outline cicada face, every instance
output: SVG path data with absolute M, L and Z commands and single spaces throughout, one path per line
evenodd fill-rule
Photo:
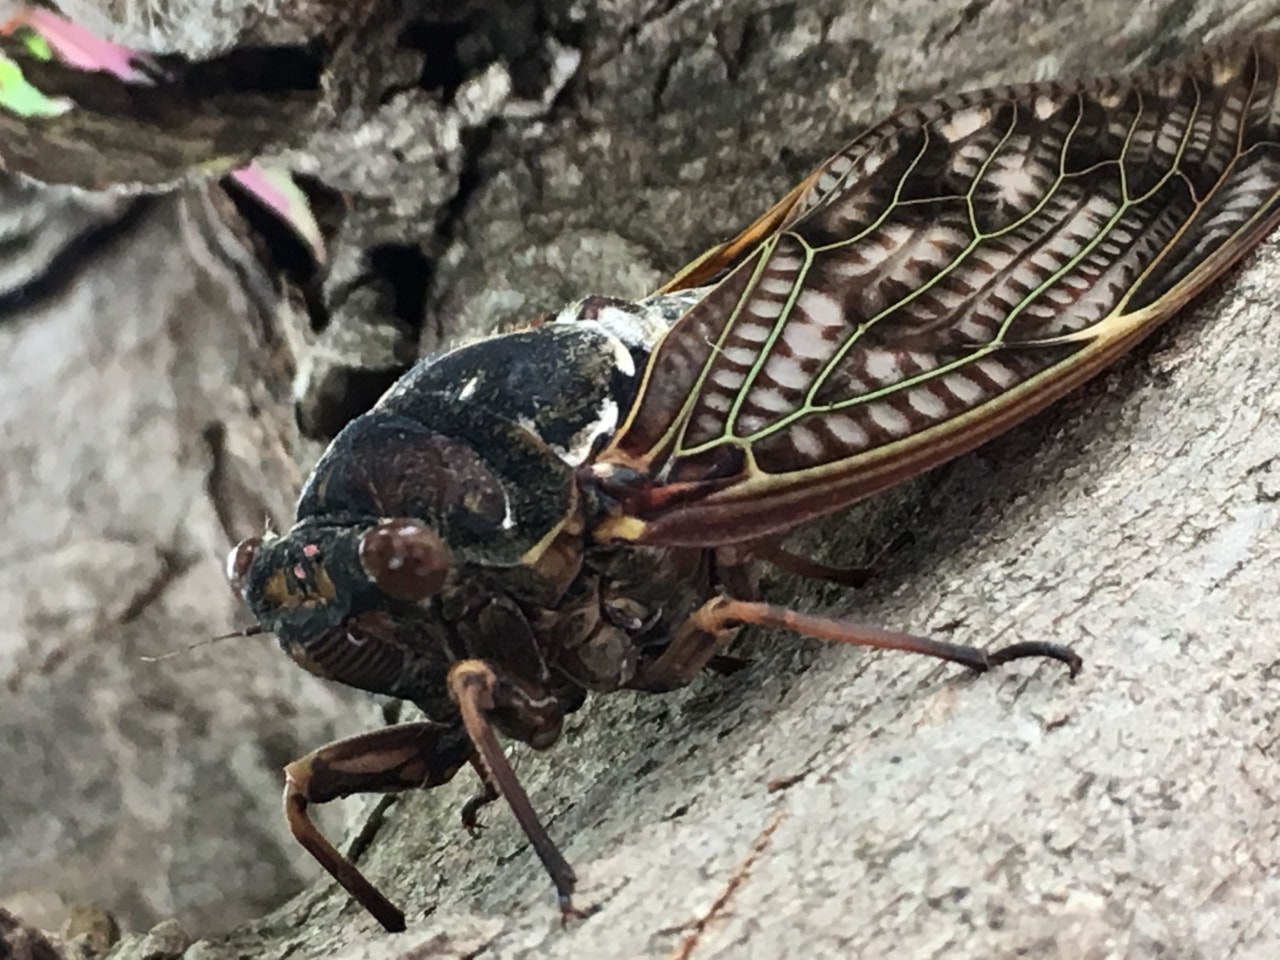
M 352 547 L 350 532 L 341 528 L 315 531 L 317 538 L 270 534 L 244 540 L 232 550 L 227 559 L 227 575 L 232 587 L 248 605 L 262 628 L 279 636 L 284 644 L 333 629 L 351 614 L 354 599 L 349 589 L 340 593 L 334 579 L 338 569 L 349 570 Z
M 285 536 L 268 535 L 243 541 L 228 556 L 227 573 L 233 588 L 243 597 L 264 630 L 275 634 L 284 650 L 307 670 L 367 689 L 393 692 L 405 671 L 406 651 L 432 633 L 429 601 L 443 589 L 450 570 L 450 551 L 434 531 L 414 519 L 391 519 L 369 525 L 300 523 Z

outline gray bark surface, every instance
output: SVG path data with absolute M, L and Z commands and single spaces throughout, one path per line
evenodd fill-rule
M 582 881 L 577 902 L 598 912 L 562 930 L 549 883 L 508 812 L 493 805 L 475 841 L 458 827 L 457 809 L 476 786 L 468 777 L 390 805 L 359 865 L 410 915 L 409 932 L 390 937 L 325 879 L 262 920 L 244 924 L 319 872 L 292 844 L 278 812 L 279 765 L 323 742 L 379 724 L 378 704 L 308 678 L 263 638 L 227 641 L 156 665 L 138 660 L 243 623 L 220 578 L 224 549 L 268 516 L 283 524 L 313 446 L 296 438 L 288 379 L 297 368 L 303 405 L 322 404 L 332 370 L 389 367 L 415 338 L 422 349 L 522 320 L 589 292 L 634 296 L 756 215 L 845 139 L 901 103 L 959 87 L 1129 68 L 1232 33 L 1280 25 L 1278 0 L 796 2 L 601 3 L 547 8 L 537 62 L 578 67 L 566 86 L 554 69 L 523 76 L 517 54 L 498 56 L 444 104 L 424 90 L 360 97 L 295 163 L 351 197 L 326 294 L 333 320 L 317 334 L 253 261 L 217 188 L 128 201 L 10 185 L 1 215 L 43 217 L 37 261 L 101 223 L 116 233 L 33 302 L 10 305 L 0 329 L 0 519 L 9 553 L 0 603 L 0 906 L 49 929 L 76 903 L 102 901 L 127 930 L 112 958 L 167 955 L 142 933 L 166 916 L 203 935 L 186 958 L 665 957 L 1274 957 L 1280 954 L 1276 675 L 1280 552 L 1280 327 L 1273 322 L 1280 254 L 1274 239 L 1159 335 L 1070 399 L 986 447 L 806 535 L 826 559 L 857 564 L 904 529 L 915 538 L 859 593 L 777 579 L 773 595 L 804 609 L 839 609 L 866 621 L 983 645 L 1047 638 L 1076 645 L 1087 665 L 1074 683 L 1057 666 L 1021 663 L 979 678 L 909 656 L 836 649 L 778 634 L 748 637 L 749 669 L 660 698 L 620 694 L 590 702 L 550 753 L 515 752 L 520 777 Z M 430 266 L 422 331 L 400 324 L 366 254 L 390 243 L 416 249 Z M 365 45 L 372 77 L 392 76 L 393 17 Z M 334 835 L 365 829 L 373 801 L 349 801 L 329 823 Z M 21 285 L 22 264 L 2 264 L 4 290 Z

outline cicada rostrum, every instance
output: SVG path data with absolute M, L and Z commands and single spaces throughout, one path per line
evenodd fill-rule
M 739 237 L 705 255 L 651 297 L 636 304 L 590 297 L 546 323 L 423 360 L 330 444 L 304 488 L 291 531 L 242 542 L 229 557 L 229 574 L 259 622 L 300 665 L 326 678 L 415 702 L 429 718 L 340 741 L 288 765 L 285 807 L 292 833 L 389 931 L 403 929 L 405 917 L 313 827 L 308 806 L 353 793 L 436 786 L 470 763 L 491 799 L 506 798 L 569 911 L 575 875 L 547 834 L 500 748 L 497 733 L 543 750 L 590 691 L 668 691 L 729 662 L 724 651 L 742 625 L 771 625 L 830 640 L 930 654 L 980 671 L 1018 657 L 1046 656 L 1078 669 L 1077 655 L 1054 644 L 1020 644 L 990 652 L 771 606 L 756 597 L 751 565 L 762 560 L 818 574 L 835 572 L 787 553 L 778 542 L 787 531 L 944 462 L 1025 419 L 1102 369 L 1211 283 L 1275 226 L 1280 208 L 1280 34 L 1261 34 L 1128 77 L 1001 87 L 940 98 L 877 124 L 836 154 Z

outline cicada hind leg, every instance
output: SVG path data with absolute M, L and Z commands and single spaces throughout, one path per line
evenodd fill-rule
M 708 601 L 691 615 L 661 655 L 643 667 L 629 686 L 657 693 L 688 684 L 700 669 L 716 659 L 741 627 L 749 625 L 782 629 L 828 641 L 915 653 L 959 664 L 979 673 L 1021 658 L 1047 658 L 1065 664 L 1073 678 L 1083 666 L 1080 656 L 1067 646 L 1039 641 L 1017 643 L 992 651 L 889 630 L 834 617 L 809 615 L 768 603 L 718 596 Z
M 750 555 L 764 561 L 781 570 L 804 578 L 821 580 L 855 588 L 862 588 L 879 573 L 885 561 L 889 556 L 912 542 L 912 534 L 902 533 L 876 553 L 865 566 L 853 567 L 832 566 L 793 552 L 783 547 L 780 538 L 754 542 L 750 547 Z M 743 599 L 756 599 L 731 590 L 729 592 Z
M 887 554 L 900 548 L 909 538 L 905 536 L 896 539 L 876 555 L 869 568 L 836 568 L 813 562 L 784 550 L 776 541 L 756 542 L 744 548 L 718 548 L 715 552 L 715 571 L 719 594 L 706 601 L 680 625 L 665 648 L 656 656 L 640 664 L 628 687 L 649 692 L 664 692 L 685 686 L 705 668 L 729 673 L 744 663 L 724 653 L 743 626 L 751 625 L 783 629 L 824 640 L 875 648 L 901 650 L 955 662 L 980 673 L 1018 658 L 1043 657 L 1064 663 L 1074 678 L 1083 662 L 1071 648 L 1047 642 L 1018 643 L 993 651 L 878 628 L 837 617 L 810 615 L 760 601 L 754 561 L 762 560 L 797 574 L 856 586 L 863 584 Z

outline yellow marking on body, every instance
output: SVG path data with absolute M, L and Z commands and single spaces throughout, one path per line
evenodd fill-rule
M 314 589 L 310 591 L 311 595 L 324 602 L 333 601 L 337 596 L 337 591 L 333 582 L 323 567 L 317 566 L 314 569 Z
M 646 522 L 634 517 L 623 515 L 613 515 L 606 518 L 592 530 L 592 536 L 597 542 L 604 543 L 612 541 L 629 541 L 634 542 L 640 540 L 648 526 Z
M 337 595 L 336 587 L 324 569 L 318 566 L 313 568 L 312 577 L 300 581 L 301 591 L 290 590 L 287 573 L 283 570 L 278 570 L 269 577 L 264 587 L 263 594 L 277 607 L 285 609 L 319 606 L 334 600 Z
M 283 608 L 291 608 L 299 605 L 299 599 L 288 588 L 285 574 L 282 570 L 278 570 L 269 577 L 264 585 L 263 593 L 275 606 Z
M 538 541 L 519 559 L 522 564 L 532 567 L 536 566 L 544 554 L 564 532 L 571 535 L 579 534 L 584 527 L 582 520 L 577 485 L 573 483 L 569 489 L 569 503 L 564 516 Z

